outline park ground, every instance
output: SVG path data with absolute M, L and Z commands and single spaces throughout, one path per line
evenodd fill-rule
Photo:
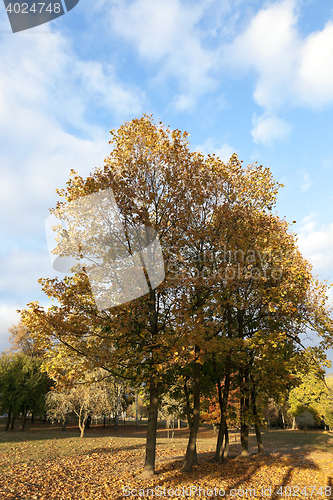
M 176 429 L 174 439 L 168 438 L 165 428 L 159 428 L 157 442 L 156 476 L 149 480 L 140 480 L 138 476 L 143 467 L 145 448 L 145 424 L 140 425 L 138 431 L 133 424 L 120 425 L 117 432 L 110 426 L 102 427 L 94 426 L 86 432 L 85 437 L 80 440 L 78 428 L 70 427 L 64 432 L 61 428 L 38 422 L 28 425 L 26 431 L 6 431 L 0 424 L 0 499 L 15 499 L 93 500 L 97 499 L 114 500 L 129 498 L 166 498 L 171 499 L 190 498 L 227 498 L 268 498 L 281 500 L 299 498 L 333 498 L 333 434 L 323 431 L 263 430 L 264 456 L 256 455 L 255 436 L 250 434 L 250 457 L 239 458 L 240 446 L 238 435 L 231 430 L 230 456 L 224 464 L 212 463 L 216 440 L 216 436 L 211 427 L 201 427 L 198 439 L 198 465 L 193 467 L 193 474 L 183 474 L 181 468 L 186 448 L 188 435 L 188 429 Z

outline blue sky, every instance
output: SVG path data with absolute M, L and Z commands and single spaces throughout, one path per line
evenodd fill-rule
M 189 132 L 191 149 L 217 153 L 226 161 L 235 151 L 245 163 L 257 162 L 271 169 L 275 178 L 285 186 L 280 192 L 277 207 L 278 214 L 296 222 L 295 227 L 302 253 L 311 261 L 321 278 L 333 281 L 333 187 L 333 7 L 331 1 L 291 0 L 267 2 L 256 0 L 93 0 L 81 0 L 73 10 L 53 22 L 12 35 L 4 6 L 0 5 L 0 236 L 0 350 L 7 346 L 7 328 L 19 320 L 15 310 L 33 299 L 47 305 L 36 279 L 55 275 L 49 261 L 43 223 L 58 199 L 54 189 L 64 187 L 71 167 L 84 176 L 102 163 L 109 150 L 109 131 L 120 126 L 124 121 L 152 112 L 155 118 L 172 127 Z

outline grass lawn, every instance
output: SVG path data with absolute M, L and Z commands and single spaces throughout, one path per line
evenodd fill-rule
M 250 435 L 250 456 L 244 460 L 238 457 L 240 450 L 239 436 L 231 431 L 230 456 L 224 465 L 211 462 L 217 438 L 210 427 L 200 428 L 198 443 L 199 465 L 194 467 L 192 474 L 184 474 L 180 471 L 187 444 L 188 429 L 175 430 L 174 439 L 167 439 L 166 430 L 162 428 L 158 429 L 156 469 L 157 474 L 152 480 L 142 481 L 137 478 L 144 464 L 145 441 L 145 425 L 136 430 L 134 425 L 119 426 L 117 433 L 112 427 L 93 427 L 87 431 L 84 438 L 80 440 L 78 428 L 70 427 L 64 432 L 60 428 L 37 422 L 24 431 L 4 431 L 4 426 L 0 427 L 0 499 L 53 499 L 58 500 L 83 499 L 107 499 L 117 500 L 136 497 L 128 495 L 130 491 L 146 498 L 150 488 L 149 498 L 203 498 L 208 497 L 215 498 L 270 498 L 275 499 L 308 498 L 333 498 L 333 435 L 322 431 L 263 430 L 263 440 L 266 453 L 263 457 L 256 454 L 255 435 Z

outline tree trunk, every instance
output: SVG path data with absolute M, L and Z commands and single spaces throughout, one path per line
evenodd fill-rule
M 171 438 L 170 437 L 170 417 L 168 414 L 166 422 L 167 435 L 167 439 Z
M 256 437 L 258 449 L 258 454 L 264 453 L 264 448 L 263 446 L 261 434 L 259 426 L 256 422 L 255 425 L 255 427 Z
M 82 438 L 84 437 L 84 433 L 86 426 L 86 422 L 88 418 L 88 417 L 87 413 L 82 419 L 82 412 L 84 415 L 84 411 L 81 407 L 78 417 L 78 424 L 80 431 L 80 438 Z
M 226 423 L 225 425 L 225 435 L 223 451 L 222 461 L 223 461 L 227 458 L 229 451 L 229 438 L 228 427 Z
M 12 415 L 11 422 L 11 427 L 10 425 L 11 430 L 14 430 L 14 426 L 16 417 L 15 415 Z
M 140 477 L 144 478 L 148 478 L 155 474 L 155 469 L 156 441 L 157 420 L 158 412 L 158 382 L 152 374 L 150 380 L 150 397 L 149 412 L 147 428 L 146 450 L 145 463 L 143 471 Z
M 35 423 L 34 422 L 34 412 L 32 412 L 31 419 L 31 424 Z
M 192 427 L 191 425 L 189 440 L 184 463 L 182 470 L 184 472 L 192 472 L 192 466 L 197 462 L 197 458 L 196 443 L 199 426 L 200 402 L 200 365 L 196 360 L 194 363 L 194 376 L 193 393 L 194 401 L 193 414 Z M 196 358 L 199 354 L 200 350 L 199 346 L 195 346 L 195 352 Z
M 10 425 L 11 415 L 11 411 L 10 409 L 7 417 L 6 427 L 6 431 L 8 431 Z
M 242 449 L 241 456 L 248 456 L 248 437 L 249 429 L 247 424 L 243 422 L 241 425 L 241 445 Z
M 185 408 L 187 420 L 187 427 L 191 429 L 192 425 L 192 420 L 190 403 L 189 396 L 187 388 L 187 379 L 185 379 L 184 387 L 184 391 L 186 402 L 186 406 Z
M 24 410 L 23 414 L 23 418 L 22 422 L 21 431 L 25 431 L 24 430 L 26 423 L 27 416 L 27 412 Z
M 189 396 L 188 394 L 186 382 L 185 381 L 184 387 L 184 391 L 186 399 L 186 412 L 187 422 L 187 426 L 186 428 L 191 430 L 193 425 L 193 420 L 192 418 L 190 405 L 189 400 Z M 197 465 L 198 463 L 197 454 L 197 450 L 195 445 L 195 455 L 193 463 L 193 465 Z
M 282 424 L 282 429 L 285 429 L 286 427 L 285 423 L 285 419 L 283 410 L 281 410 Z
M 85 423 L 85 429 L 90 429 L 91 422 L 92 418 L 91 420 L 91 415 L 88 415 L 88 416 Z
M 246 366 L 245 369 L 240 371 L 241 379 L 240 417 L 241 425 L 241 445 L 242 449 L 241 456 L 248 456 L 248 442 L 249 428 L 248 424 L 249 412 L 250 401 L 249 396 L 249 373 L 248 366 Z
M 221 414 L 220 419 L 220 425 L 215 454 L 214 461 L 219 462 L 222 460 L 223 451 L 222 449 L 223 439 L 226 434 L 227 425 L 226 422 L 226 415 L 227 405 L 230 387 L 230 379 L 231 361 L 231 357 L 229 353 L 227 360 L 225 377 L 224 384 L 223 394 L 222 396 L 221 382 L 219 378 L 218 383 L 218 393 L 220 409 Z
M 254 418 L 255 424 L 255 430 L 258 449 L 258 454 L 263 453 L 264 453 L 264 450 L 259 426 L 257 410 L 256 403 L 256 396 L 255 387 L 253 384 L 251 396 L 252 396 L 252 410 Z
M 80 418 L 79 419 L 79 424 L 80 434 L 80 438 L 83 438 L 84 436 L 84 434 L 86 426 L 85 424 L 86 424 L 87 415 L 83 420 L 82 422 Z

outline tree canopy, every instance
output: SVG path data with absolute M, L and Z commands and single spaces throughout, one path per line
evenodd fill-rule
M 189 472 L 196 459 L 196 438 L 199 424 L 200 396 L 205 389 L 201 374 L 212 364 L 211 385 L 218 386 L 221 411 L 220 431 L 216 458 L 220 460 L 222 438 L 227 439 L 227 410 L 230 386 L 238 390 L 243 452 L 247 453 L 248 428 L 251 418 L 259 425 L 260 405 L 266 394 L 284 392 L 292 383 L 295 367 L 302 364 L 302 336 L 308 327 L 322 336 L 321 349 L 332 345 L 332 320 L 326 301 L 326 285 L 313 280 L 311 265 L 302 257 L 288 223 L 273 212 L 279 186 L 268 168 L 255 164 L 244 167 L 235 153 L 226 164 L 216 156 L 189 151 L 188 134 L 154 122 L 150 115 L 126 123 L 111 133 L 113 149 L 103 165 L 84 179 L 73 170 L 65 189 L 58 190 L 60 200 L 52 212 L 60 221 L 68 221 L 68 233 L 58 224 L 58 253 L 64 257 L 86 258 L 84 266 L 78 264 L 72 277 L 40 280 L 44 293 L 58 302 L 47 310 L 34 301 L 21 314 L 23 324 L 30 330 L 38 348 L 45 352 L 43 367 L 61 386 L 99 366 L 114 376 L 132 381 L 133 386 L 145 384 L 150 394 L 146 455 L 144 475 L 154 474 L 158 400 L 165 388 L 165 379 L 184 390 L 191 429 L 184 470 Z M 107 216 L 103 209 L 88 213 L 89 237 L 82 221 L 72 210 L 76 203 L 94 194 L 112 190 L 117 207 L 117 219 Z M 112 298 L 118 306 L 99 308 L 96 296 L 108 293 L 104 281 L 97 288 L 91 283 L 91 264 L 103 266 L 111 261 Z M 165 278 L 157 287 L 143 250 L 152 244 L 156 235 L 163 254 Z M 144 274 L 146 293 L 137 295 L 137 275 L 125 266 L 124 257 L 133 259 Z M 120 299 L 122 283 L 132 287 L 137 298 L 127 302 Z M 139 243 L 133 244 L 133 234 L 138 238 Z M 119 226 L 124 234 L 120 239 Z

